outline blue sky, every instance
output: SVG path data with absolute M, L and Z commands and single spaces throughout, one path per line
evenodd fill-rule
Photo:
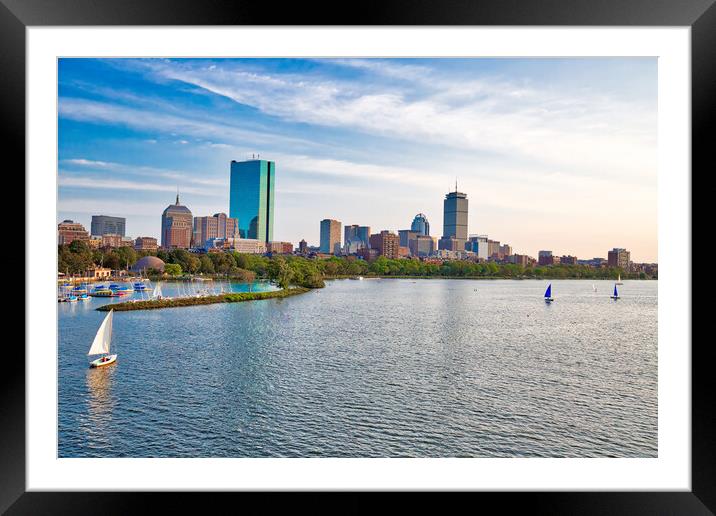
M 613 247 L 627 247 L 636 261 L 657 261 L 657 63 L 655 58 L 592 58 L 584 59 L 60 59 L 59 64 L 59 176 L 58 221 L 69 217 L 88 226 L 92 214 L 126 216 L 128 236 L 159 236 L 161 213 L 178 192 L 195 217 L 228 210 L 229 163 L 256 154 L 276 162 L 277 178 L 274 239 L 296 243 L 302 238 L 317 245 L 321 218 L 335 218 L 346 224 L 370 225 L 374 231 L 405 229 L 419 211 L 428 215 L 433 236 L 441 236 L 443 195 L 457 184 L 470 200 L 469 231 L 511 244 L 516 252 L 534 255 L 541 249 L 588 258 L 605 255 Z

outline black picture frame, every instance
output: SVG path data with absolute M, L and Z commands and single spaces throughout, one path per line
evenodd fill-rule
M 389 0 L 351 4 L 320 2 L 286 4 L 279 7 L 269 2 L 207 0 L 201 3 L 185 0 L 0 0 L 0 98 L 1 128 L 6 157 L 19 168 L 25 166 L 25 74 L 26 26 L 102 25 L 455 25 L 687 26 L 691 27 L 692 119 L 692 183 L 698 169 L 706 176 L 716 113 L 716 0 L 514 0 L 467 1 Z M 716 392 L 710 357 L 711 338 L 692 346 L 692 490 L 688 492 L 581 492 L 481 493 L 477 496 L 511 508 L 521 507 L 530 513 L 621 514 L 713 514 L 716 510 L 716 426 L 710 393 Z M 8 341 L 0 365 L 2 386 L 0 456 L 0 510 L 9 514 L 82 513 L 125 514 L 152 504 L 167 510 L 186 509 L 193 500 L 188 493 L 51 493 L 25 492 L 25 351 Z M 371 504 L 353 492 L 339 510 L 370 510 Z M 219 504 L 232 495 L 210 493 L 211 501 Z M 411 497 L 411 503 L 423 504 L 421 495 Z M 683 342 L 686 349 L 692 342 Z

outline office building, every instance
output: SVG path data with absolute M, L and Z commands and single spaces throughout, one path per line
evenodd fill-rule
M 411 230 L 421 235 L 430 235 L 430 227 L 427 218 L 423 213 L 420 213 L 415 216 L 413 221 L 411 225 Z
M 482 260 L 486 260 L 490 257 L 489 250 L 489 241 L 487 235 L 471 235 L 469 239 L 465 244 L 463 250 L 474 253 L 476 258 Z
M 273 240 L 275 177 L 275 162 L 256 159 L 242 162 L 232 161 L 230 169 L 230 217 L 238 220 L 239 234 L 240 238 L 255 239 L 261 240 L 267 243 Z
M 267 248 L 267 252 L 274 254 L 293 254 L 293 244 L 289 242 L 273 241 L 268 243 Z
M 344 229 L 344 242 L 350 249 L 358 249 L 369 246 L 370 232 L 370 227 L 354 225 L 347 225 Z
M 427 257 L 433 255 L 437 249 L 436 238 L 428 235 L 422 235 L 418 234 L 414 239 L 409 240 L 409 247 L 411 255 L 415 257 Z
M 217 213 L 212 216 L 194 217 L 193 234 L 193 245 L 196 247 L 204 247 L 207 241 L 211 239 L 228 239 L 239 238 L 238 220 L 228 216 L 224 213 Z
M 62 223 L 58 224 L 58 245 L 70 245 L 73 241 L 78 240 L 87 242 L 91 237 L 82 224 L 73 222 L 72 220 L 64 220 Z
M 399 230 L 398 233 L 400 240 L 400 247 L 410 247 L 410 241 L 415 239 L 420 233 L 417 232 L 412 230 Z
M 303 255 L 309 254 L 308 253 L 308 247 L 307 242 L 303 238 L 299 243 L 298 252 Z
M 439 249 L 454 250 L 463 250 L 468 237 L 468 203 L 467 194 L 458 192 L 456 184 L 456 191 L 446 194 L 444 201 L 444 213 L 443 234 L 439 244 Z M 452 242 L 453 239 L 458 242 Z
M 327 254 L 336 254 L 336 248 L 337 246 L 340 253 L 341 239 L 341 222 L 333 219 L 325 219 L 320 222 L 320 252 Z
M 608 252 L 607 262 L 609 267 L 619 267 L 625 270 L 629 270 L 630 260 L 630 252 L 623 248 L 614 248 Z
M 175 204 L 167 206 L 162 215 L 162 220 L 161 243 L 162 248 L 169 249 L 177 248 L 186 249 L 190 248 L 192 242 L 193 218 L 191 211 L 185 206 L 180 204 L 179 199 L 178 193 Z
M 564 255 L 560 257 L 560 264 L 569 265 L 577 265 L 578 261 L 577 257 L 576 256 L 568 255 Z
M 108 234 L 118 235 L 124 237 L 125 235 L 126 219 L 122 217 L 117 217 L 101 215 L 93 215 L 91 219 L 91 236 L 102 236 Z
M 237 238 L 238 239 L 225 239 L 229 244 L 229 246 L 237 252 L 243 254 L 263 254 L 267 252 L 267 243 L 262 240 Z

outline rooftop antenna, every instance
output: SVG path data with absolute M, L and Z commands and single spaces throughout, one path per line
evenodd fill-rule
M 455 187 L 455 191 L 457 194 L 458 190 L 457 179 L 456 177 Z

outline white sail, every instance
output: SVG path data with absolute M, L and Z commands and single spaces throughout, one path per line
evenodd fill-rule
M 112 326 L 113 310 L 111 310 L 100 326 L 90 349 L 87 355 L 92 355 L 109 353 L 112 331 Z

